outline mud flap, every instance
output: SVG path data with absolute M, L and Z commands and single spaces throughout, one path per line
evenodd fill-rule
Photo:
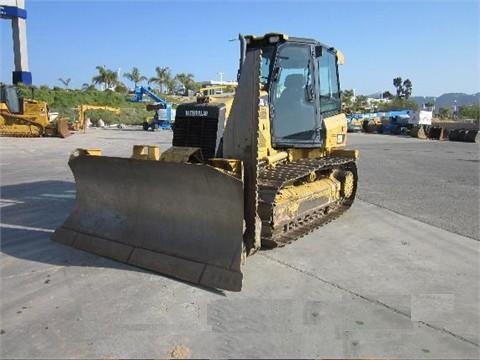
M 136 159 L 81 155 L 70 159 L 69 164 L 75 177 L 77 193 L 76 203 L 73 211 L 62 226 L 58 228 L 52 236 L 53 240 L 93 253 L 176 278 L 205 286 L 240 292 L 242 284 L 241 262 L 243 249 L 244 205 L 243 183 L 240 179 L 226 174 L 208 165 L 171 163 Z

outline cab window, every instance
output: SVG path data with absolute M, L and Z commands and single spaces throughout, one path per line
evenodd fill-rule
M 286 44 L 279 47 L 277 59 L 277 73 L 275 81 L 273 85 L 271 99 L 274 111 L 274 116 L 272 126 L 274 138 L 274 142 L 301 140 L 311 140 L 314 134 L 314 129 L 316 128 L 315 105 L 313 98 L 309 99 L 307 93 L 312 83 L 312 70 L 310 58 L 311 51 L 309 45 L 299 44 Z
M 337 69 L 336 54 L 330 50 L 323 48 L 322 54 L 317 59 L 319 79 L 320 91 L 319 95 L 320 97 L 320 113 L 335 112 L 340 112 L 341 106 Z

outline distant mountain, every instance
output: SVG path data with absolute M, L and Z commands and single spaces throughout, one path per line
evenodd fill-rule
M 457 107 L 468 105 L 480 104 L 480 93 L 470 95 L 463 93 L 445 93 L 440 96 L 435 98 L 435 106 L 437 110 L 441 108 L 447 108 L 452 109 L 456 99 Z M 434 97 L 429 96 L 425 97 L 421 96 L 415 96 L 410 98 L 410 99 L 418 104 L 421 109 L 423 103 L 430 102 L 434 103 Z

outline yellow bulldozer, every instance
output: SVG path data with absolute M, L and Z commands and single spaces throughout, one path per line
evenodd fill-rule
M 357 185 L 357 150 L 346 150 L 347 120 L 341 109 L 338 65 L 345 61 L 340 51 L 312 39 L 292 37 L 279 33 L 270 33 L 263 36 L 240 36 L 239 84 L 232 101 L 218 99 L 200 98 L 196 102 L 178 105 L 171 147 L 162 153 L 157 146 L 134 146 L 132 157 L 126 158 L 101 156 L 101 149 L 76 149 L 70 156 L 69 164 L 76 181 L 76 204 L 71 214 L 52 236 L 53 240 L 93 253 L 200 285 L 239 292 L 242 286 L 242 268 L 248 256 L 263 248 L 283 246 L 341 215 L 354 201 Z
M 24 98 L 19 90 L 16 86 L 1 84 L 0 87 L 0 136 L 28 137 L 55 136 L 64 138 L 70 135 L 68 128 L 68 123 L 66 119 L 59 119 L 54 123 L 50 122 L 47 102 Z

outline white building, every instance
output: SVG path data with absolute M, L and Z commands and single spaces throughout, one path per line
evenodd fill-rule
M 238 86 L 238 82 L 236 81 L 223 81 L 213 80 L 210 80 L 206 81 L 201 81 L 200 83 L 203 87 L 212 86 Z

